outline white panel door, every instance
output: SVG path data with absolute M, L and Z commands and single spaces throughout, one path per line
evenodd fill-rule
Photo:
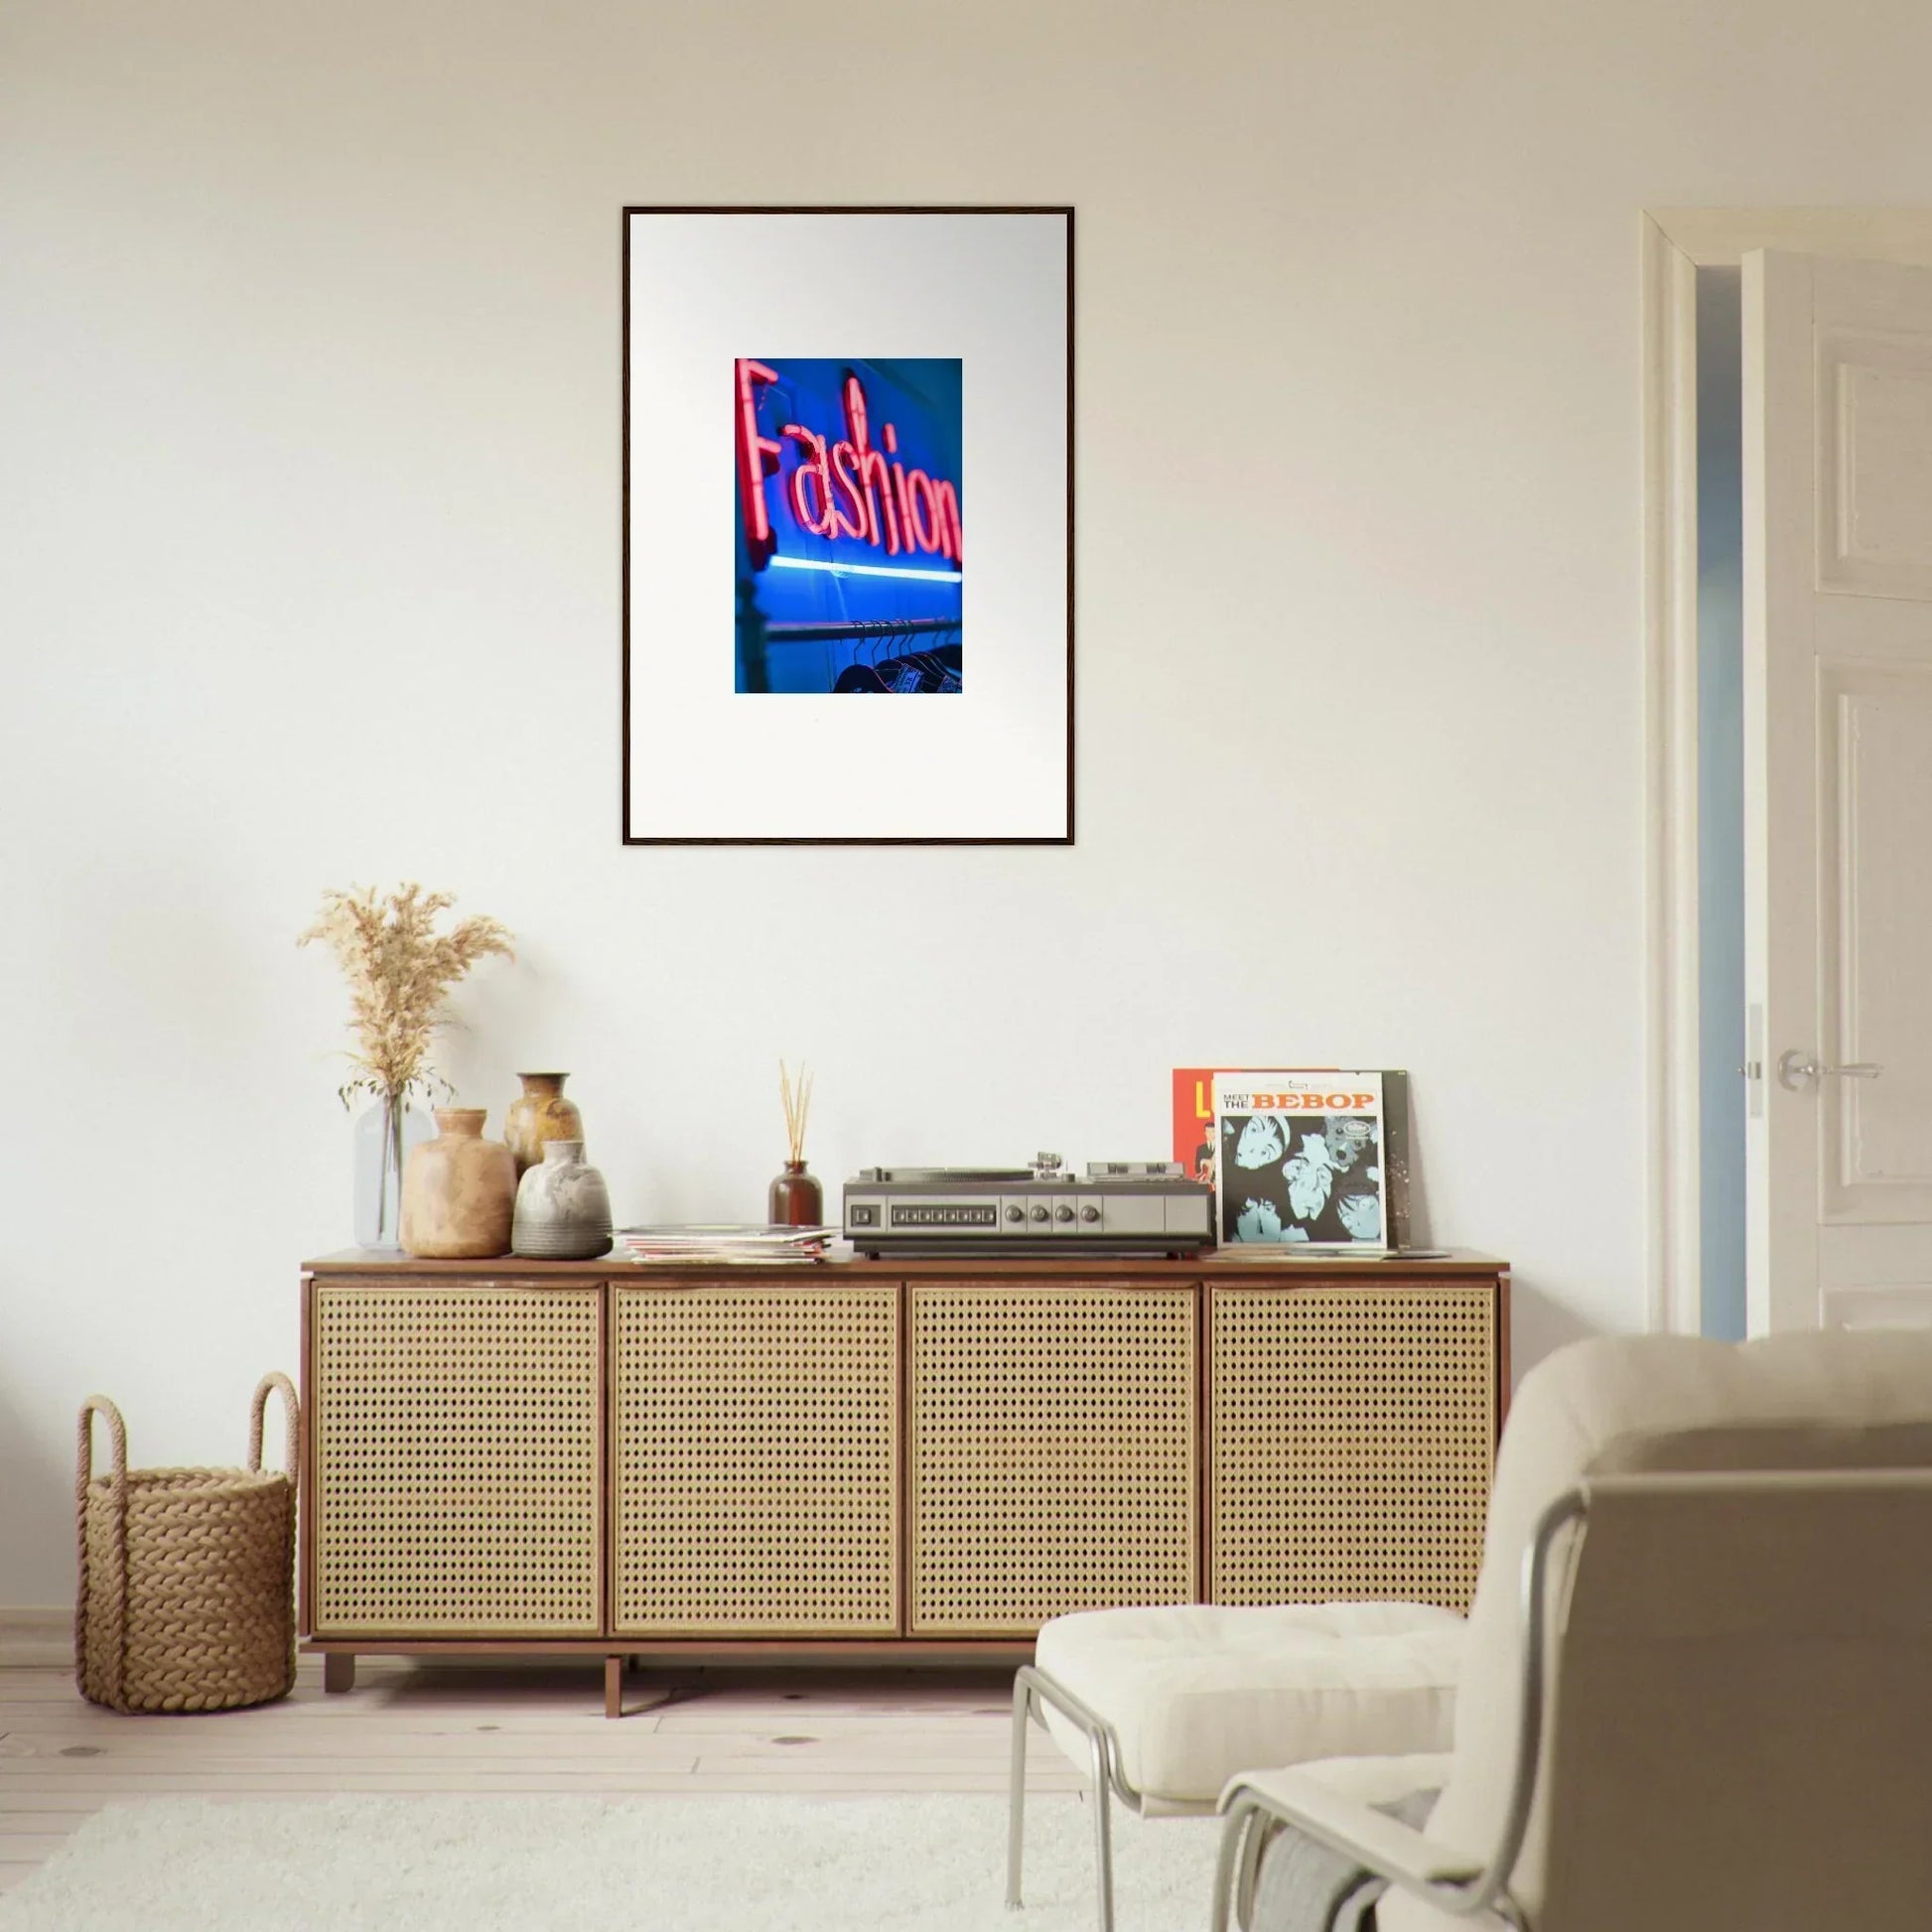
M 1747 1149 L 1751 1330 L 1932 1319 L 1932 269 L 1762 252 L 1744 257 L 1744 463 L 1746 972 L 1754 1063 Z

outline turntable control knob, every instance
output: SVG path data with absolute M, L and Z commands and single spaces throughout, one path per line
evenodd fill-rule
M 1054 1211 L 1056 1220 L 1063 1222 L 1071 1222 L 1074 1218 L 1074 1209 L 1069 1205 L 1061 1204 Z
M 1044 1204 L 1035 1205 L 1031 1210 L 1031 1218 L 1034 1222 L 1042 1223 L 1049 1219 L 1049 1210 Z
M 1083 1222 L 1090 1223 L 1098 1222 L 1101 1218 L 1101 1209 L 1095 1204 L 1085 1204 L 1080 1210 L 1080 1217 Z
M 1004 1218 L 1009 1222 L 1018 1223 L 1024 1221 L 1026 1217 L 1026 1210 L 1020 1205 L 1016 1203 L 1007 1205 L 1004 1211 Z

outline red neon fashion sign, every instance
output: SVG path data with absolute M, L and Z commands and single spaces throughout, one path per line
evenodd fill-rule
M 780 456 L 787 441 L 795 447 L 795 462 L 781 495 L 799 528 L 819 538 L 861 540 L 894 556 L 922 553 L 944 557 L 956 567 L 963 563 L 963 537 L 959 496 L 955 484 L 897 463 L 897 437 L 892 422 L 880 425 L 881 447 L 874 446 L 865 391 L 857 373 L 848 373 L 843 387 L 847 437 L 835 442 L 800 424 L 786 423 L 775 440 L 759 434 L 756 410 L 760 389 L 778 379 L 775 370 L 753 358 L 738 358 L 736 366 L 736 434 L 739 489 L 754 568 L 762 569 L 778 546 L 763 488 L 765 479 L 781 474 Z

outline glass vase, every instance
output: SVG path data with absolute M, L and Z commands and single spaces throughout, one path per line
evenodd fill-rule
M 400 1096 L 385 1096 L 364 1109 L 356 1118 L 353 1131 L 353 1235 L 357 1248 L 399 1255 L 401 1176 L 403 1164 L 410 1149 L 435 1137 L 433 1123 L 423 1111 L 409 1107 Z

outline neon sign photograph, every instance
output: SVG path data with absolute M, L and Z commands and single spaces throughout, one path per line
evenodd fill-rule
M 964 691 L 963 590 L 962 366 L 959 358 L 811 359 L 740 356 L 734 362 L 733 417 L 738 592 L 734 662 L 736 693 L 949 695 Z
M 635 207 L 622 209 L 621 269 L 621 791 L 624 844 L 1072 844 L 1074 820 L 1073 593 L 1073 210 L 1063 207 Z M 854 695 L 916 701 L 852 706 Z

